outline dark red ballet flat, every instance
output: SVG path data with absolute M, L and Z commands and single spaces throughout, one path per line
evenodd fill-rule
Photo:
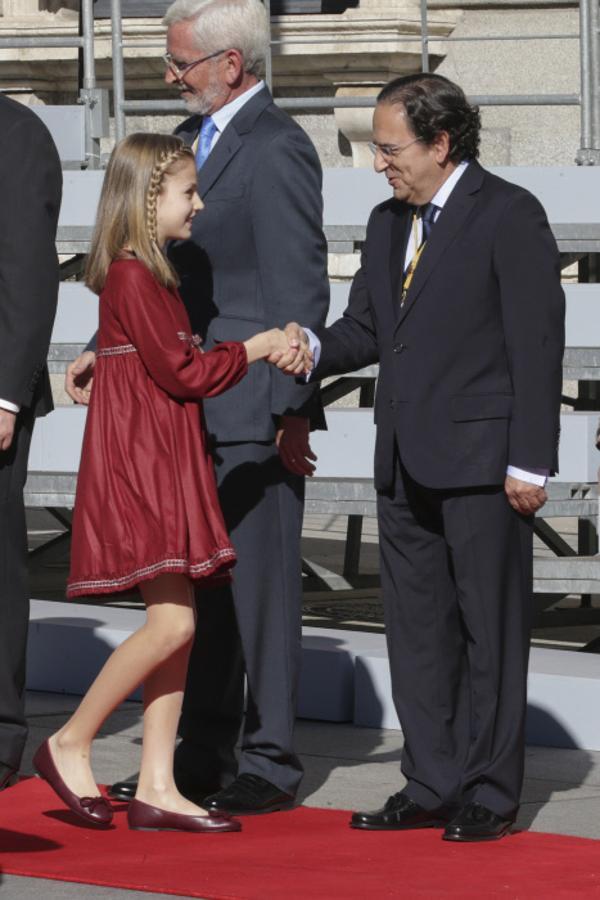
M 52 788 L 65 805 L 80 818 L 90 824 L 100 827 L 106 827 L 111 824 L 113 817 L 113 811 L 107 800 L 101 796 L 91 797 L 79 797 L 68 788 L 58 771 L 52 757 L 48 739 L 38 749 L 33 758 L 33 765 L 38 773 Z
M 142 830 L 153 831 L 158 830 L 203 833 L 240 832 L 242 823 L 226 816 L 215 815 L 197 816 L 183 814 L 166 811 L 142 802 L 134 798 L 129 804 L 127 814 L 129 828 L 133 830 Z

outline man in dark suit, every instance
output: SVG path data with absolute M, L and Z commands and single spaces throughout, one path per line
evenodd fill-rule
M 45 415 L 53 408 L 46 360 L 56 308 L 59 276 L 55 240 L 62 188 L 62 173 L 57 151 L 47 128 L 33 112 L 11 99 L 0 96 L 0 315 L 0 789 L 9 784 L 19 768 L 27 734 L 24 711 L 25 661 L 29 605 L 26 571 L 27 538 L 23 497 L 30 441 L 35 417 Z
M 380 363 L 376 406 L 375 484 L 378 494 L 382 587 L 394 700 L 405 737 L 402 770 L 408 784 L 379 810 L 353 814 L 354 828 L 387 829 L 445 825 L 444 839 L 487 840 L 503 836 L 516 817 L 523 775 L 524 726 L 532 580 L 532 514 L 545 503 L 544 478 L 557 467 L 564 309 L 557 248 L 542 207 L 530 193 L 485 171 L 477 162 L 480 119 L 460 88 L 441 76 L 422 74 L 395 79 L 380 92 L 374 116 L 375 169 L 386 175 L 395 196 L 374 209 L 369 221 L 360 270 L 355 277 L 344 317 L 318 334 L 321 344 L 316 379 Z
M 213 444 L 221 504 L 238 558 L 232 588 L 198 592 L 198 633 L 191 659 L 180 728 L 182 740 L 176 752 L 176 778 L 181 791 L 209 808 L 238 814 L 277 810 L 293 801 L 303 770 L 292 745 L 301 645 L 301 569 L 300 544 L 305 476 L 313 471 L 308 429 L 322 418 L 315 385 L 297 385 L 274 367 L 255 366 L 245 380 L 221 396 L 204 402 L 206 425 Z M 315 149 L 304 131 L 276 106 L 260 76 L 269 42 L 268 20 L 260 0 L 200 0 L 195 4 L 175 2 L 167 11 L 167 82 L 177 87 L 193 115 L 176 130 L 195 150 L 199 172 L 199 192 L 206 208 L 194 221 L 191 240 L 173 248 L 172 257 L 181 278 L 181 291 L 195 330 L 203 336 L 207 349 L 222 340 L 243 340 L 257 332 L 299 318 L 318 327 L 325 322 L 329 296 L 325 239 L 322 230 L 321 168 Z M 247 694 L 239 769 L 233 754 L 243 716 L 245 673 Z M 136 789 L 132 783 L 114 785 L 114 795 L 126 798 Z M 71 375 L 90 361 L 77 360 Z

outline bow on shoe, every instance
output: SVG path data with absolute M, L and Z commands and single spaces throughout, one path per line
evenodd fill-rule
M 81 797 L 79 801 L 81 806 L 92 813 L 94 813 L 99 805 L 105 806 L 106 800 L 101 796 L 97 796 L 95 797 Z

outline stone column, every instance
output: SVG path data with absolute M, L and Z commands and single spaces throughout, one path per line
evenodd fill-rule
M 354 66 L 342 72 L 328 72 L 327 77 L 336 85 L 336 97 L 375 97 L 382 86 L 394 77 L 420 71 L 422 67 L 421 44 L 421 17 L 419 0 L 361 0 L 359 9 L 348 12 L 348 23 L 354 36 L 364 35 L 359 66 Z M 373 109 L 368 107 L 338 107 L 334 114 L 337 127 L 351 144 L 353 167 L 370 167 L 374 159 L 367 143 L 371 140 Z M 429 15 L 428 25 L 430 70 L 435 68 L 444 57 L 445 49 L 440 42 L 435 42 L 435 36 L 445 36 L 452 32 L 458 18 L 455 12 Z
M 382 85 L 395 76 L 419 71 L 421 67 L 421 12 L 419 0 L 361 0 L 359 7 L 348 9 L 342 15 L 280 16 L 273 19 L 273 36 L 276 41 L 273 57 L 275 84 L 285 87 L 301 84 L 316 88 L 324 84 L 334 88 L 336 97 L 370 97 L 377 94 Z M 351 144 L 353 166 L 371 166 L 372 159 L 367 143 L 371 137 L 372 107 L 346 107 L 335 109 L 334 115 L 336 126 Z M 430 68 L 435 68 L 443 58 L 446 49 L 434 38 L 450 34 L 460 16 L 460 11 L 435 11 L 428 19 Z

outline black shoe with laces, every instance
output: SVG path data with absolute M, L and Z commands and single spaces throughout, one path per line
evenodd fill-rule
M 516 813 L 502 817 L 478 802 L 471 802 L 462 808 L 459 812 L 447 825 L 443 835 L 443 840 L 465 842 L 473 842 L 497 840 L 509 833 L 516 817 Z
M 284 792 L 277 787 L 261 777 L 250 773 L 242 773 L 226 788 L 204 798 L 203 807 L 210 813 L 222 813 L 235 816 L 268 813 L 292 808 L 294 804 L 294 796 Z
M 404 793 L 400 792 L 389 797 L 383 808 L 372 812 L 357 812 L 353 813 L 350 823 L 351 828 L 370 830 L 403 830 L 432 827 L 444 827 L 454 811 L 444 806 L 428 811 L 416 803 Z

